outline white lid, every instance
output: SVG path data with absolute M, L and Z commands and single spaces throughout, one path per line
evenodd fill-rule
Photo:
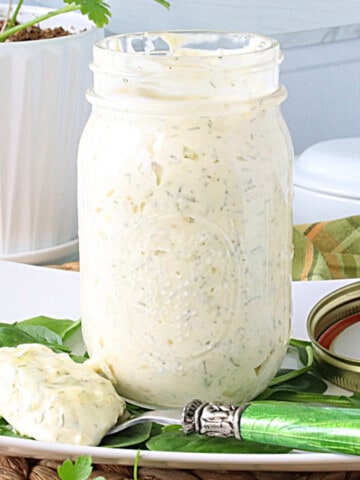
M 335 139 L 318 143 L 310 147 L 302 153 L 295 162 L 294 181 L 294 185 L 304 188 L 340 196 L 352 198 L 360 198 L 360 137 Z

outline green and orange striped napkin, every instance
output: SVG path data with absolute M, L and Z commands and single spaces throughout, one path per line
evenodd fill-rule
M 360 277 L 360 215 L 336 220 L 319 222 L 311 224 L 299 225 L 295 225 L 293 231 L 294 256 L 293 261 L 293 280 L 324 280 L 333 279 L 356 278 Z

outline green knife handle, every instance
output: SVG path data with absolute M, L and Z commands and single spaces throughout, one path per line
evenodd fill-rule
M 354 408 L 341 408 L 306 405 L 288 402 L 280 402 L 276 403 L 266 402 L 249 404 L 243 411 L 240 417 L 240 435 L 242 439 L 262 443 L 285 446 L 295 449 L 307 450 L 315 452 L 331 452 L 360 455 L 360 409 Z
M 195 432 L 209 436 L 228 437 L 235 437 L 240 440 L 244 440 L 316 452 L 328 452 L 360 455 L 360 408 L 343 408 L 316 406 L 291 402 L 274 402 L 268 401 L 248 403 L 242 406 L 224 405 L 193 400 L 183 410 L 182 428 L 185 433 Z

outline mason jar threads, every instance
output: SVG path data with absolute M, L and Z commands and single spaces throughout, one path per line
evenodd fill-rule
M 251 399 L 266 388 L 281 364 L 286 352 L 290 333 L 292 232 L 291 209 L 292 146 L 279 106 L 287 94 L 277 80 L 282 56 L 277 42 L 269 38 L 251 34 L 207 32 L 164 32 L 123 35 L 106 38 L 95 45 L 93 65 L 94 83 L 88 94 L 92 112 L 80 142 L 78 164 L 78 189 L 81 278 L 81 311 L 84 340 L 93 364 L 114 382 L 120 394 L 134 402 L 149 406 L 182 406 L 193 398 L 234 403 Z
M 318 370 L 325 378 L 336 385 L 349 390 L 360 392 L 360 361 L 358 337 L 360 318 L 360 282 L 355 282 L 339 288 L 322 298 L 315 304 L 308 316 L 307 325 L 308 334 L 313 346 L 315 363 Z

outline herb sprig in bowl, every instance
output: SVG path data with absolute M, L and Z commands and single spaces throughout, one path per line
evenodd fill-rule
M 38 17 L 32 19 L 23 23 L 18 23 L 17 21 L 19 13 L 23 4 L 24 0 L 19 0 L 17 4 L 13 8 L 12 0 L 9 0 L 8 6 L 9 5 L 7 18 L 4 21 L 0 33 L 0 42 L 4 42 L 6 40 L 12 35 L 27 28 L 38 24 L 43 21 L 58 15 L 75 11 L 79 11 L 86 16 L 99 28 L 103 27 L 108 24 L 111 16 L 110 7 L 104 0 L 63 0 L 64 5 L 57 9 L 52 10 Z M 170 3 L 166 0 L 153 0 L 156 2 L 169 9 Z

